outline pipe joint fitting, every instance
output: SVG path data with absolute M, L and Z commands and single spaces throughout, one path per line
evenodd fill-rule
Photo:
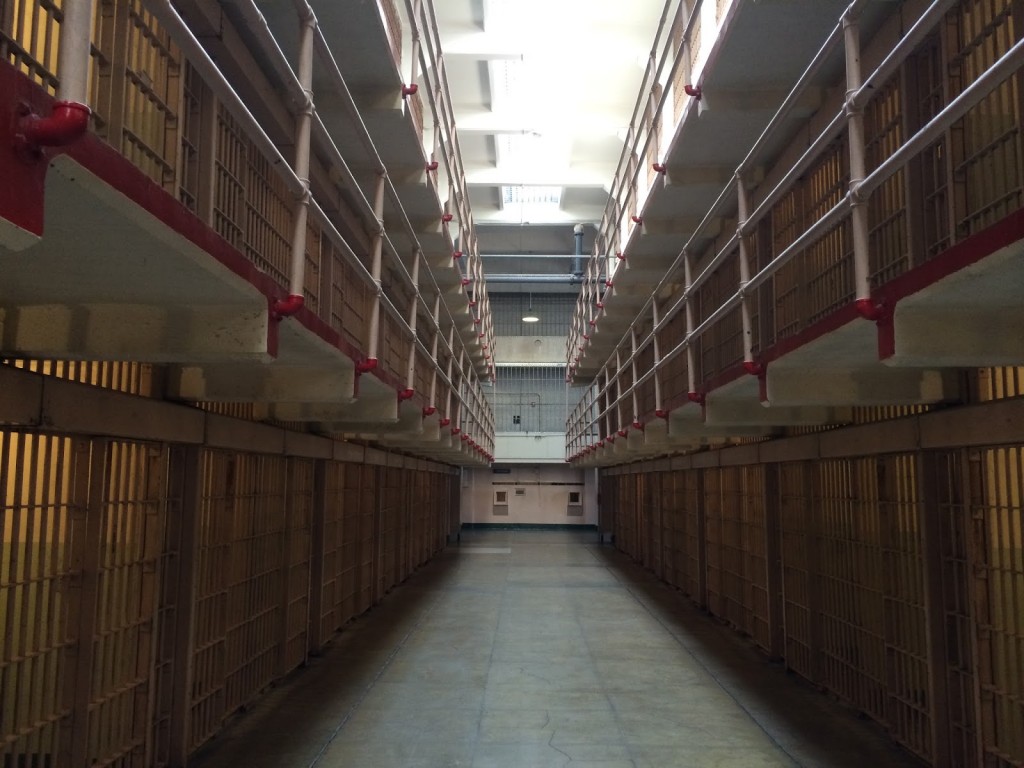
M 30 155 L 39 156 L 41 148 L 67 146 L 85 135 L 88 129 L 89 119 L 92 113 L 90 107 L 82 103 L 69 101 L 56 101 L 53 106 L 50 117 L 44 118 L 36 115 L 26 106 L 21 107 L 22 114 L 18 122 L 17 144 Z

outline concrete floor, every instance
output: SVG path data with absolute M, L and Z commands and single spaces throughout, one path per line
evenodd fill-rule
M 766 661 L 748 642 L 699 613 L 682 597 L 589 533 L 562 531 L 472 531 L 418 572 L 366 616 L 345 629 L 326 652 L 268 694 L 202 751 L 194 764 L 200 767 L 361 768 L 472 766 L 476 768 L 621 768 L 737 768 L 921 766 L 890 743 L 878 728 Z

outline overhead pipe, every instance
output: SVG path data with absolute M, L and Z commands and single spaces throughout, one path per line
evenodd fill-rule
M 49 117 L 42 117 L 30 112 L 20 117 L 16 141 L 22 150 L 37 155 L 41 147 L 67 146 L 87 133 L 91 110 L 88 104 L 88 78 L 91 48 L 92 0 L 65 0 L 61 8 L 63 16 L 60 27 L 57 67 L 59 100 L 54 103 Z
M 499 273 L 495 274 L 485 273 L 485 282 L 490 283 L 533 283 L 546 284 L 567 283 L 572 285 L 583 284 L 587 282 L 583 276 L 571 274 L 529 274 Z M 603 285 L 607 283 L 607 278 L 600 278 L 598 282 Z
M 574 228 L 575 250 L 572 271 L 573 275 L 577 277 L 582 277 L 583 273 L 582 265 L 584 228 L 584 224 L 576 224 Z

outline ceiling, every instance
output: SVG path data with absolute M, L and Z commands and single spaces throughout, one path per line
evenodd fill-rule
M 620 0 L 434 0 L 481 254 L 571 255 L 574 251 L 573 225 L 586 224 L 584 252 L 591 252 L 595 228 L 604 210 L 657 26 L 665 5 L 661 0 L 632 3 L 626 13 Z M 520 262 L 484 262 L 488 272 L 552 272 L 535 258 Z M 489 286 L 489 290 L 521 289 L 502 282 Z

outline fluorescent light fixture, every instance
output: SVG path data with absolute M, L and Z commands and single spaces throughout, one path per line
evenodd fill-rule
M 539 316 L 533 311 L 532 306 L 532 294 L 531 292 L 529 307 L 527 311 L 522 318 L 522 322 L 529 323 L 534 323 L 539 322 Z

